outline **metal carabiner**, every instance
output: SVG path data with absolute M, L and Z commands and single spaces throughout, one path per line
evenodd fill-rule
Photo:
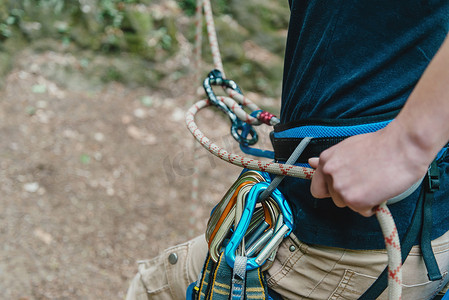
M 220 201 L 215 207 L 212 212 L 207 224 L 206 233 L 206 240 L 209 242 L 213 233 L 215 230 L 223 214 L 227 210 L 229 211 L 229 205 L 235 205 L 233 203 L 229 204 L 229 202 L 235 202 L 237 195 L 238 191 L 238 187 L 242 184 L 246 182 L 253 182 L 255 183 L 266 180 L 261 174 L 262 173 L 252 170 L 244 169 L 244 170 L 239 177 L 229 189 L 224 196 Z
M 260 233 L 254 230 L 254 233 L 249 233 L 249 229 L 245 237 L 246 249 L 246 255 L 250 257 L 258 253 L 265 246 L 268 241 L 272 236 L 279 228 L 276 228 L 277 220 L 280 215 L 280 211 L 277 204 L 271 197 L 262 202 L 265 216 L 264 221 L 259 228 L 258 226 L 257 230 L 263 231 Z M 270 231 L 272 232 L 270 235 Z
M 230 234 L 232 226 L 235 224 L 236 219 L 240 219 L 241 212 L 238 212 L 238 206 L 243 206 L 244 199 L 254 183 L 249 183 L 242 187 L 238 194 L 235 205 L 233 205 L 229 212 L 225 217 L 223 221 L 220 225 L 215 235 L 210 241 L 209 252 L 211 257 L 214 261 L 218 261 L 219 255 L 220 250 L 227 236 Z M 238 203 L 241 202 L 241 205 Z
M 275 248 L 281 242 L 283 238 L 288 236 L 291 232 L 293 228 L 293 216 L 291 211 L 285 198 L 277 188 L 272 192 L 271 197 L 275 200 L 279 207 L 283 216 L 283 224 L 274 234 L 274 235 L 258 256 L 254 258 L 248 258 L 247 263 L 247 270 L 250 270 L 258 268 L 263 265 L 266 260 Z M 269 182 L 259 182 L 252 187 L 247 196 L 244 210 L 241 219 L 232 236 L 225 250 L 225 257 L 228 264 L 232 269 L 234 266 L 236 254 L 235 253 L 246 232 L 257 202 L 261 193 L 269 186 Z
M 242 188 L 249 184 L 255 184 L 251 181 L 243 181 L 233 192 L 231 197 L 225 206 L 216 207 L 212 216 L 209 221 L 207 225 L 206 235 L 206 239 L 210 245 L 211 240 L 213 240 L 215 235 L 220 229 L 223 222 L 230 214 L 231 209 L 235 206 L 236 202 L 237 196 Z M 224 201 L 219 204 L 224 204 Z
M 215 262 L 218 261 L 219 253 L 225 239 L 227 237 L 234 222 L 236 213 L 236 203 L 242 193 L 247 193 L 254 184 L 264 180 L 264 178 L 260 172 L 245 169 L 226 193 L 222 199 L 215 207 L 208 221 L 206 231 L 206 240 L 209 246 L 209 250 L 211 257 Z M 254 224 L 249 226 L 254 228 L 255 224 Z M 263 217 L 263 212 L 261 212 L 261 213 Z
M 247 145 L 254 145 L 258 141 L 258 137 L 257 133 L 254 128 L 250 125 L 249 131 L 250 139 L 243 135 L 244 127 L 244 122 L 239 119 L 231 109 L 227 107 L 224 103 L 219 100 L 212 89 L 212 85 L 217 85 L 228 88 L 232 89 L 241 94 L 242 94 L 241 90 L 236 83 L 232 80 L 224 79 L 220 70 L 214 69 L 208 75 L 203 82 L 203 86 L 205 90 L 207 96 L 211 103 L 227 114 L 231 122 L 231 134 L 240 144 L 244 143 Z
M 228 87 L 229 83 L 229 80 L 225 80 L 222 76 L 222 72 L 214 68 L 203 81 L 203 86 L 205 90 L 207 96 L 211 103 L 220 109 L 230 117 L 232 123 L 237 118 L 235 114 L 222 102 L 218 100 L 212 88 L 212 85 L 216 85 L 221 86 Z M 237 90 L 240 94 L 240 89 L 231 84 L 229 87 L 239 89 Z

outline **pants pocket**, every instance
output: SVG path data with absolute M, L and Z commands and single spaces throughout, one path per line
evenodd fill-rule
M 138 261 L 138 272 L 133 279 L 127 291 L 126 300 L 138 300 L 161 299 L 170 299 L 170 292 L 165 272 L 162 261 L 158 257 L 151 260 Z M 151 299 L 149 295 L 153 295 Z M 159 297 L 156 295 L 159 294 Z
M 204 240 L 204 235 L 188 242 L 165 250 L 162 254 L 155 258 L 138 262 L 138 272 L 132 282 L 127 294 L 127 300 L 144 300 L 153 299 L 157 300 L 180 299 L 185 299 L 186 288 L 191 282 L 195 281 L 200 271 L 207 252 L 207 246 Z
M 140 277 L 139 279 L 141 283 L 145 290 L 148 299 L 168 299 L 163 295 L 166 294 L 169 298 L 170 292 L 167 277 L 164 264 L 165 256 L 166 255 L 162 255 L 150 260 L 138 261 L 138 273 L 135 277 Z

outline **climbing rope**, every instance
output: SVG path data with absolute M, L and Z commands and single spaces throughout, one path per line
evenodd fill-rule
M 402 265 L 401 248 L 398 234 L 394 220 L 385 202 L 376 209 L 376 216 L 380 225 L 383 234 L 388 256 L 388 275 L 389 299 L 401 299 L 402 289 Z
M 288 164 L 273 163 L 245 157 L 235 153 L 231 153 L 214 143 L 201 132 L 195 122 L 195 115 L 202 109 L 206 108 L 212 104 L 209 96 L 209 99 L 198 101 L 186 112 L 186 123 L 189 130 L 198 142 L 212 154 L 225 161 L 244 168 L 266 172 L 273 174 L 279 175 L 296 177 L 306 179 L 311 179 L 314 173 L 314 169 Z M 402 288 L 401 255 L 400 242 L 394 220 L 386 204 L 382 203 L 376 210 L 376 215 L 383 233 L 388 256 L 388 274 L 389 300 L 395 300 L 401 299 Z M 251 125 L 259 125 L 263 123 L 273 126 L 279 123 L 279 119 L 268 113 L 261 110 L 256 104 L 239 92 L 239 90 L 226 85 L 222 86 L 229 97 L 217 96 L 218 101 L 234 113 L 239 120 Z M 210 0 L 197 0 L 196 21 L 196 39 L 195 55 L 197 62 L 196 64 L 198 68 L 201 55 L 202 31 L 202 24 L 203 12 L 206 22 L 206 26 L 215 69 L 220 70 L 222 78 L 225 78 L 212 12 Z M 248 113 L 243 109 L 245 107 L 252 112 Z
M 214 143 L 201 132 L 195 122 L 195 116 L 198 111 L 210 105 L 210 100 L 203 100 L 198 102 L 187 111 L 186 116 L 186 123 L 189 130 L 200 144 L 211 153 L 223 160 L 238 166 L 244 168 L 266 172 L 273 174 L 280 175 L 291 176 L 306 179 L 311 179 L 314 172 L 314 170 L 310 168 L 263 161 L 245 157 L 235 153 L 231 153 Z

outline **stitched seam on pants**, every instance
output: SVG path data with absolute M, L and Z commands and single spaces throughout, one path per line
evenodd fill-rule
M 284 263 L 283 263 L 281 268 L 267 280 L 267 284 L 271 287 L 273 287 L 278 286 L 278 282 L 288 275 L 288 274 L 293 268 L 296 263 L 305 255 L 307 248 L 303 251 L 299 251 L 301 250 L 301 246 L 299 246 L 298 249 L 288 256 Z M 297 257 L 298 258 L 294 259 L 296 255 Z
M 425 282 L 413 284 L 404 284 L 403 282 L 402 286 L 405 288 L 413 288 L 423 286 L 430 285 L 435 281 L 430 281 L 430 280 Z M 442 274 L 442 279 L 439 279 L 438 281 L 440 286 L 441 286 L 443 281 L 444 281 L 445 273 Z
M 347 291 L 346 290 L 349 282 L 350 282 L 352 278 L 355 274 L 356 273 L 351 270 L 345 270 L 345 272 L 342 279 L 340 281 L 336 288 L 331 295 L 329 299 L 333 300 L 337 300 L 342 297 L 342 294 Z M 348 272 L 351 275 L 347 276 Z
M 442 242 L 437 242 L 436 245 L 432 245 L 433 252 L 436 254 L 437 254 L 448 251 L 449 249 L 449 242 L 446 237 L 446 241 L 445 242 L 441 241 Z M 418 256 L 422 255 L 420 247 L 417 245 L 413 247 L 410 252 L 409 255 Z M 449 235 L 449 231 L 447 232 L 435 240 L 441 239 L 445 239 L 446 236 Z M 432 241 L 433 242 L 436 240 Z
M 334 265 L 332 267 L 326 274 L 315 286 L 307 296 L 307 297 L 311 297 L 310 296 L 325 279 L 335 268 L 336 265 L 341 262 L 342 258 L 344 257 L 346 252 L 344 251 L 341 256 L 337 261 L 335 261 Z
M 348 284 L 354 275 L 354 273 L 352 273 L 350 277 L 349 276 L 348 280 L 344 286 L 341 292 L 340 296 L 341 298 L 341 294 L 347 293 L 346 292 L 348 288 Z M 347 292 L 350 293 L 352 292 Z
M 186 250 L 184 266 L 184 281 L 188 283 L 189 283 L 188 271 L 189 265 L 189 261 L 188 261 L 190 250 L 191 252 L 191 243 L 190 241 L 187 245 Z
M 439 254 L 444 253 L 449 251 L 449 243 L 446 245 L 440 245 L 432 247 L 434 254 Z M 414 246 L 409 254 L 409 255 L 414 256 L 422 256 L 421 250 L 420 246 Z
M 140 281 L 142 284 L 146 292 L 146 294 L 155 294 L 163 292 L 168 289 L 169 289 L 169 287 L 168 285 L 164 285 L 163 287 L 153 290 L 149 290 L 146 285 L 142 277 L 142 272 L 141 274 L 139 270 L 139 277 Z

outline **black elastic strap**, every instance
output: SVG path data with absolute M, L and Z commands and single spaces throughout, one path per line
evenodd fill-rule
M 428 181 L 425 182 L 429 184 L 423 188 L 425 188 L 425 200 L 423 212 L 423 222 L 421 234 L 421 240 L 420 244 L 421 250 L 423 257 L 428 273 L 429 280 L 433 281 L 438 280 L 442 278 L 442 276 L 435 258 L 431 244 L 431 231 L 433 222 L 432 221 L 432 205 L 434 197 L 434 192 L 439 189 L 440 184 L 439 179 L 439 172 L 438 167 L 435 161 L 431 165 L 428 170 Z
M 314 157 L 319 157 L 321 152 L 333 146 L 347 138 L 347 136 L 342 137 L 336 137 L 314 138 L 312 139 L 296 161 L 295 163 L 307 163 L 309 158 Z M 291 155 L 296 148 L 303 139 L 304 138 L 275 138 L 273 132 L 270 135 L 271 142 L 275 153 L 275 161 L 286 161 Z

